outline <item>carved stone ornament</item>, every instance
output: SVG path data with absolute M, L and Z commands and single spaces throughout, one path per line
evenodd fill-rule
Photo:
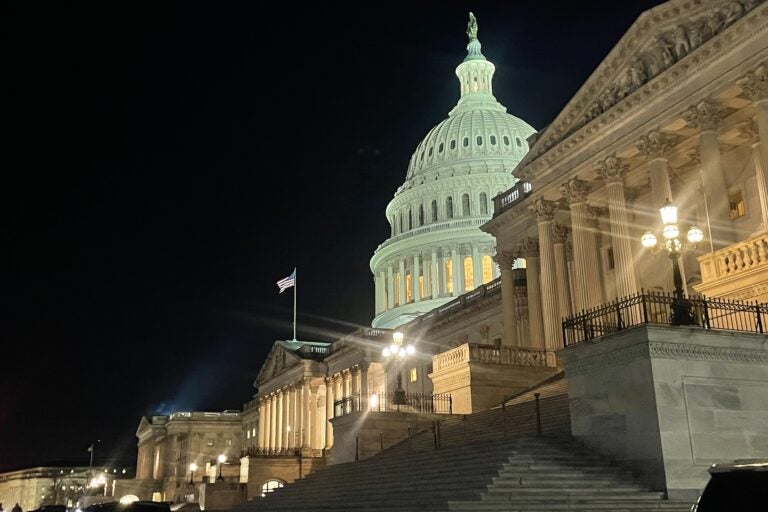
M 754 119 L 749 119 L 741 122 L 736 126 L 739 132 L 740 136 L 746 139 L 750 142 L 754 142 L 758 140 L 758 129 L 757 124 Z
M 701 158 L 700 151 L 698 147 L 692 147 L 687 150 L 686 153 L 687 158 L 694 164 L 697 165 L 701 163 Z
M 745 77 L 739 80 L 739 85 L 747 97 L 754 101 L 768 99 L 768 69 L 765 64 L 762 64 L 752 72 L 748 73 Z
M 535 258 L 539 257 L 539 246 L 538 239 L 533 237 L 526 237 L 521 244 L 521 248 L 526 259 L 527 258 Z
M 599 228 L 599 219 L 607 214 L 607 209 L 599 207 L 589 206 L 587 209 L 587 221 L 590 226 L 594 228 Z
M 585 201 L 590 191 L 590 188 L 588 182 L 579 179 L 575 177 L 568 182 L 561 185 L 560 189 L 562 194 L 564 195 L 571 204 Z
M 554 244 L 562 244 L 566 243 L 570 231 L 568 227 L 564 225 L 555 223 L 553 226 L 553 238 Z
M 657 158 L 662 156 L 671 148 L 672 140 L 667 134 L 657 131 L 651 131 L 646 135 L 642 136 L 636 145 L 643 155 L 647 158 Z
M 705 100 L 686 110 L 682 115 L 686 122 L 691 125 L 698 128 L 702 131 L 713 131 L 717 130 L 723 118 L 723 109 L 715 103 Z
M 596 169 L 599 177 L 608 183 L 615 182 L 621 182 L 628 167 L 628 165 L 620 159 L 614 156 L 610 156 L 604 160 L 597 162 Z
M 552 221 L 557 211 L 557 203 L 539 197 L 529 208 L 531 213 L 535 214 L 538 222 Z
M 494 261 L 499 265 L 501 271 L 511 270 L 513 264 L 516 258 L 512 252 L 508 251 L 503 251 L 500 253 L 496 253 L 493 257 Z

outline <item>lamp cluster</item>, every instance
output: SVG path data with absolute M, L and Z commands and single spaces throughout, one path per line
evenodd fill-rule
M 393 357 L 404 358 L 414 353 L 415 349 L 413 345 L 409 344 L 405 347 L 403 347 L 403 335 L 400 331 L 393 333 L 393 343 L 388 347 L 384 348 L 382 352 L 384 357 Z
M 663 247 L 671 258 L 677 258 L 682 251 L 683 243 L 680 239 L 680 228 L 678 224 L 678 208 L 667 199 L 665 203 L 660 209 L 663 227 L 661 232 L 664 239 L 664 243 Z M 704 239 L 704 233 L 700 228 L 694 225 L 688 230 L 686 238 L 694 246 L 699 243 Z M 655 234 L 651 231 L 646 231 L 641 238 L 641 243 L 644 248 L 649 249 L 657 248 L 658 240 Z

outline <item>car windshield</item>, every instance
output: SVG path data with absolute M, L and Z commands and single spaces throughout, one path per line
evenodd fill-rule
M 734 512 L 764 510 L 763 506 L 768 508 L 768 471 L 732 471 L 721 473 L 714 473 L 699 501 L 697 512 Z M 762 508 L 754 508 L 758 506 Z

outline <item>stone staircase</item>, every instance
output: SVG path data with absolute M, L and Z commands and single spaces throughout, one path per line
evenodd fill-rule
M 390 450 L 368 460 L 331 466 L 275 491 L 264 498 L 256 498 L 235 508 L 237 512 L 276 511 L 333 511 L 337 512 L 366 510 L 379 512 L 476 511 L 632 511 L 641 512 L 654 510 L 689 511 L 691 503 L 665 501 L 663 493 L 648 491 L 633 480 L 631 474 L 579 445 L 568 436 L 544 437 L 527 436 L 513 440 L 497 440 L 480 443 L 446 447 L 424 452 Z

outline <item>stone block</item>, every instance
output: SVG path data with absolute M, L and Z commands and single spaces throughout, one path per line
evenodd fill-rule
M 750 411 L 714 411 L 715 429 L 719 432 L 729 432 L 742 430 L 747 432 L 764 433 L 768 433 L 768 412 Z
M 660 406 L 658 409 L 658 418 L 659 428 L 661 432 L 685 432 L 686 436 L 688 435 L 689 426 L 688 419 L 685 409 L 681 407 L 665 406 Z
M 669 459 L 683 460 L 690 465 L 693 461 L 693 456 L 691 444 L 691 438 L 686 428 L 661 433 L 661 439 L 665 462 Z
M 655 394 L 656 404 L 659 406 L 683 406 L 683 393 L 682 386 L 678 383 L 673 383 L 661 382 L 655 381 Z
M 733 434 L 715 433 L 696 433 L 692 434 L 692 441 L 694 461 L 699 464 L 707 464 L 749 457 L 749 448 L 746 436 L 742 433 L 738 432 Z
M 691 433 L 710 433 L 715 430 L 714 411 L 710 408 L 705 409 L 703 408 L 695 408 L 691 407 L 688 411 L 688 424 Z
M 759 458 L 768 458 L 768 435 L 760 434 L 747 434 L 747 441 L 750 454 L 750 457 Z

